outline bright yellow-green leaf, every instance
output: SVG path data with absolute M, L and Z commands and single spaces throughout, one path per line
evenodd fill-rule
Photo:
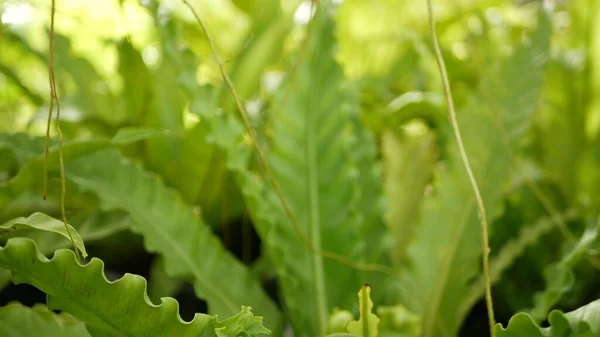
M 371 287 L 367 284 L 365 284 L 358 293 L 360 317 L 358 321 L 352 321 L 348 323 L 347 328 L 348 332 L 364 337 L 377 337 L 378 332 L 377 328 L 380 320 L 376 315 L 372 313 L 373 303 L 371 300 L 370 295 Z

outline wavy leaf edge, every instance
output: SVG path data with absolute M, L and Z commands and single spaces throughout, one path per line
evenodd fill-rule
M 153 303 L 147 292 L 147 280 L 142 276 L 130 273 L 126 273 L 121 277 L 113 281 L 108 280 L 104 271 L 104 263 L 100 258 L 93 257 L 85 264 L 79 263 L 75 258 L 74 252 L 69 249 L 60 249 L 56 250 L 51 258 L 47 257 L 38 250 L 34 240 L 27 238 L 10 238 L 4 246 L 0 246 L 0 254 L 3 252 L 13 252 L 20 247 L 29 251 L 31 257 L 37 258 L 38 262 L 52 264 L 56 264 L 57 261 L 69 259 L 68 263 L 75 263 L 78 268 L 87 269 L 86 273 L 93 273 L 95 269 L 99 270 L 102 277 L 102 281 L 109 286 L 114 286 L 120 283 L 135 279 L 139 283 L 143 284 L 143 304 L 138 303 L 138 305 L 144 305 L 161 310 L 166 310 L 167 305 L 175 306 L 175 314 L 178 324 L 191 327 L 195 324 L 205 324 L 204 329 L 214 328 L 215 330 L 228 322 L 233 322 L 236 328 L 244 328 L 236 319 L 241 319 L 241 323 L 251 323 L 256 326 L 257 324 L 261 326 L 260 333 L 268 334 L 272 331 L 262 327 L 262 316 L 254 316 L 251 312 L 252 308 L 249 306 L 242 306 L 239 313 L 220 321 L 217 315 L 209 315 L 200 313 L 196 313 L 191 321 L 187 321 L 182 318 L 179 312 L 179 304 L 176 299 L 169 297 L 162 297 L 159 304 Z M 13 280 L 14 284 L 31 283 L 13 275 Z M 213 324 L 200 322 L 202 318 Z M 70 312 L 74 317 L 78 317 L 77 313 Z

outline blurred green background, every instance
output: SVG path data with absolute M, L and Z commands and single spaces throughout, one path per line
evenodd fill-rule
M 491 180 L 482 183 L 492 223 L 491 244 L 498 275 L 493 290 L 498 321 L 504 323 L 515 313 L 535 306 L 535 293 L 551 288 L 561 296 L 548 307 L 569 311 L 600 297 L 600 259 L 598 242 L 581 242 L 586 229 L 596 227 L 600 198 L 600 4 L 595 0 L 549 1 L 452 0 L 436 1 L 435 10 L 439 36 L 457 105 L 475 167 L 492 156 L 478 174 Z M 96 1 L 58 0 L 56 14 L 56 77 L 61 107 L 61 127 L 68 144 L 114 139 L 130 132 L 140 141 L 127 141 L 121 148 L 123 156 L 141 162 L 144 169 L 176 191 L 185 205 L 193 208 L 225 246 L 257 276 L 272 299 L 283 304 L 278 278 L 262 250 L 264 237 L 255 231 L 254 217 L 222 149 L 216 146 L 208 115 L 197 112 L 219 109 L 237 116 L 235 105 L 222 79 L 203 33 L 181 0 L 112 0 Z M 379 183 L 386 207 L 382 214 L 393 248 L 388 252 L 395 267 L 420 263 L 409 246 L 417 240 L 428 242 L 418 229 L 427 212 L 440 212 L 439 226 L 457 220 L 442 217 L 445 204 L 435 201 L 445 196 L 461 204 L 438 187 L 460 163 L 456 159 L 439 75 L 432 48 L 425 1 L 385 0 L 331 0 L 335 41 L 334 56 L 343 71 L 343 79 L 359 93 L 353 102 L 360 124 L 373 136 Z M 1 4 L 0 59 L 0 222 L 41 211 L 60 219 L 60 193 L 56 162 L 52 163 L 49 200 L 42 202 L 40 161 L 33 165 L 28 160 L 42 153 L 27 136 L 14 143 L 13 134 L 27 134 L 37 139 L 45 134 L 49 99 L 48 70 L 48 35 L 50 0 L 2 0 Z M 204 19 L 265 148 L 271 146 L 278 107 L 277 95 L 294 95 L 294 88 L 280 85 L 295 69 L 289 65 L 302 59 L 311 7 L 310 1 L 284 0 L 189 0 Z M 96 196 L 69 179 L 67 186 L 67 216 L 86 241 L 90 255 L 104 259 L 110 279 L 130 271 L 147 277 L 151 297 L 176 296 L 184 319 L 207 309 L 186 280 L 166 277 L 161 258 L 144 248 L 142 237 L 129 231 L 131 216 L 127 210 L 108 209 Z M 476 110 L 491 108 L 496 100 L 504 114 L 507 134 L 517 134 L 504 155 L 484 139 L 496 135 L 479 126 Z M 458 336 L 482 336 L 488 333 L 485 305 L 479 291 L 467 294 Z M 5 273 L 0 275 L 0 306 L 17 299 L 25 303 L 45 302 L 43 295 L 26 286 L 13 286 Z M 531 90 L 529 55 L 546 60 L 535 94 Z M 545 34 L 551 44 L 537 54 L 514 54 L 523 45 L 538 48 L 534 34 Z M 10 181 L 25 168 L 32 170 L 30 183 L 11 188 Z M 391 291 L 380 296 L 380 304 L 403 303 L 403 296 Z M 526 122 L 510 122 L 524 105 L 533 112 Z M 549 29 L 542 31 L 539 13 L 544 5 L 549 11 Z M 457 196 L 469 196 L 469 186 L 456 186 Z M 46 253 L 68 244 L 46 242 Z M 552 278 L 566 280 L 556 286 L 548 283 Z M 507 244 L 518 247 L 511 256 Z M 427 249 L 437 250 L 434 238 Z M 478 251 L 479 240 L 470 242 Z M 408 307 L 418 313 L 419 306 Z M 50 134 L 56 140 L 56 128 Z

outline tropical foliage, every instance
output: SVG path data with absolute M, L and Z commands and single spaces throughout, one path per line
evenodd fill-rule
M 489 277 L 497 325 L 488 327 L 479 209 L 448 114 L 425 1 L 113 0 L 103 2 L 8 0 L 0 4 L 0 330 L 2 336 L 114 336 L 360 336 L 364 337 L 511 336 L 596 336 L 600 334 L 600 223 L 600 102 L 596 94 L 600 88 L 600 6 L 595 0 L 555 1 L 435 1 L 433 13 L 453 95 L 462 142 L 485 206 L 490 245 Z M 51 97 L 49 74 L 55 74 L 58 104 Z M 49 109 L 54 112 L 46 139 Z

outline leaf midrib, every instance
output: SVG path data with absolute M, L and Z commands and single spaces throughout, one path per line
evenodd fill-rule
M 456 254 L 457 249 L 459 245 L 460 239 L 462 237 L 474 207 L 475 204 L 473 196 L 466 205 L 458 230 L 456 230 L 452 240 L 451 241 L 452 245 L 445 252 L 444 257 L 441 262 L 441 266 L 442 266 L 440 274 L 436 279 L 434 290 L 431 297 L 431 301 L 427 301 L 428 305 L 423 312 L 424 312 L 423 322 L 427 322 L 423 337 L 431 337 L 434 331 L 435 323 L 439 318 L 437 313 L 444 291 L 443 291 L 446 287 L 451 268 L 451 264 Z
M 307 185 L 310 219 L 309 217 L 310 237 L 310 242 L 316 252 L 311 252 L 312 266 L 313 271 L 312 278 L 314 284 L 316 300 L 315 302 L 317 317 L 317 332 L 322 333 L 327 321 L 327 300 L 325 292 L 323 259 L 320 253 L 322 250 L 322 246 L 320 234 L 319 186 L 318 168 L 316 154 L 316 146 L 314 137 L 315 133 L 311 134 L 311 129 L 310 127 L 313 123 L 313 109 L 309 108 L 306 112 L 306 120 L 304 124 L 304 133 L 305 153 L 307 161 L 306 169 L 307 171 Z M 312 95 L 310 95 L 308 107 L 312 107 Z

